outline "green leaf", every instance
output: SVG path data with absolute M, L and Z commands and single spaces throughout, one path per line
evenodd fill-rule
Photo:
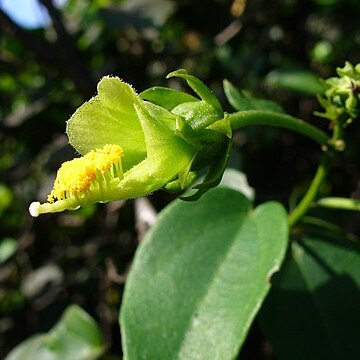
M 200 101 L 192 95 L 173 89 L 164 87 L 154 87 L 147 89 L 138 95 L 141 99 L 149 101 L 153 103 L 166 109 L 171 110 L 178 105 L 182 103 Z
M 235 169 L 231 168 L 226 168 L 220 183 L 219 186 L 229 188 L 240 192 L 244 195 L 250 200 L 253 201 L 255 196 L 255 192 L 253 188 L 249 184 L 247 178 L 245 174 Z
M 354 359 L 360 359 L 360 348 L 358 344 L 360 337 L 360 254 L 359 249 L 343 240 L 329 237 L 304 237 L 301 241 L 292 243 L 291 250 L 282 268 L 281 272 L 274 277 L 273 287 L 260 313 L 261 324 L 266 335 L 272 344 L 275 352 L 279 359 L 306 360 L 324 359 L 331 360 Z
M 46 334 L 39 334 L 31 337 L 19 345 L 9 353 L 5 360 L 65 360 L 94 360 L 99 358 L 104 349 L 104 343 L 99 328 L 92 318 L 78 306 L 74 305 L 68 307 L 57 325 Z
M 0 183 L 0 216 L 5 212 L 8 207 L 12 204 L 13 200 L 13 194 L 9 187 L 2 183 Z
M 287 244 L 287 221 L 286 214 L 282 206 L 276 203 L 266 203 L 253 210 L 248 199 L 237 191 L 224 188 L 216 188 L 205 194 L 198 202 L 189 203 L 176 200 L 161 213 L 156 224 L 138 250 L 126 284 L 120 318 L 125 359 L 234 359 L 245 338 L 252 321 L 262 302 L 270 286 L 269 278 L 279 267 L 284 255 Z
M 243 93 L 236 89 L 228 80 L 224 80 L 223 85 L 225 94 L 229 102 L 235 110 L 239 111 L 254 110 L 260 110 L 276 112 L 280 113 L 284 113 L 283 108 L 277 103 L 270 100 L 251 98 L 246 97 Z
M 175 77 L 179 77 L 184 79 L 188 84 L 201 99 L 208 104 L 211 105 L 216 112 L 220 120 L 223 116 L 223 111 L 220 103 L 217 98 L 211 90 L 200 80 L 194 76 L 188 74 L 186 70 L 182 69 L 179 69 L 167 75 L 167 78 Z
M 309 71 L 297 70 L 274 70 L 268 74 L 266 78 L 266 84 L 271 87 L 275 88 L 284 89 L 295 92 L 303 93 L 311 95 L 321 94 L 325 92 L 325 87 L 319 78 L 313 73 Z

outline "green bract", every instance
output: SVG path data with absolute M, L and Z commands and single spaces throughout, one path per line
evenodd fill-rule
M 325 108 L 325 113 L 317 113 L 317 115 L 327 118 L 333 121 L 339 121 L 345 124 L 347 124 L 359 117 L 360 113 L 360 63 L 355 66 L 346 61 L 344 68 L 338 68 L 337 71 L 339 77 L 334 77 L 330 78 L 325 81 L 326 90 L 324 95 L 318 97 L 320 104 Z
M 94 203 L 145 196 L 163 187 L 171 191 L 181 191 L 194 181 L 199 170 L 208 168 L 203 183 L 196 186 L 198 191 L 187 199 L 197 199 L 209 188 L 215 186 L 219 183 L 226 164 L 231 144 L 231 129 L 228 118 L 214 94 L 197 78 L 188 74 L 185 70 L 179 70 L 168 75 L 184 78 L 200 99 L 182 92 L 166 88 L 157 87 L 149 89 L 138 95 L 132 87 L 116 77 L 105 77 L 98 83 L 98 94 L 79 108 L 67 123 L 67 132 L 70 143 L 83 157 L 63 164 L 58 173 L 54 188 L 45 204 L 31 203 L 30 212 L 34 217 L 44 213 L 74 209 Z

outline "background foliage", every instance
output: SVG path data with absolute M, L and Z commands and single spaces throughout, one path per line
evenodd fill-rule
M 174 197 L 162 192 L 152 195 L 149 199 L 98 205 L 75 212 L 44 216 L 34 221 L 27 213 L 28 204 L 35 199 L 43 199 L 48 192 L 59 164 L 75 155 L 64 134 L 65 122 L 80 104 L 95 94 L 96 84 L 103 75 L 114 74 L 134 85 L 139 92 L 153 85 L 183 86 L 175 80 L 165 81 L 165 74 L 182 67 L 200 78 L 217 93 L 225 109 L 231 110 L 222 90 L 222 82 L 226 77 L 235 85 L 259 96 L 280 102 L 287 112 L 326 129 L 326 121 L 313 116 L 313 110 L 319 110 L 314 94 L 318 89 L 317 75 L 326 78 L 335 74 L 335 67 L 344 65 L 345 59 L 357 64 L 360 58 L 359 0 L 211 0 L 207 1 L 173 0 L 129 0 L 125 1 L 97 0 L 69 0 L 61 10 L 56 9 L 51 0 L 38 0 L 51 17 L 51 22 L 47 27 L 30 30 L 22 28 L 0 10 L 0 328 L 0 357 L 4 356 L 17 344 L 33 334 L 51 329 L 69 304 L 77 303 L 98 321 L 108 350 L 103 358 L 110 358 L 120 353 L 120 336 L 117 320 L 125 278 L 136 248 L 152 218 L 152 214 L 167 205 Z M 238 132 L 234 138 L 234 153 L 230 165 L 246 173 L 250 184 L 256 191 L 256 204 L 268 200 L 277 200 L 290 207 L 313 174 L 322 152 L 310 141 L 284 131 L 254 127 Z M 332 195 L 360 197 L 360 125 L 354 123 L 347 140 L 348 152 L 333 163 L 331 177 L 323 191 Z M 267 340 L 255 322 L 239 359 L 276 359 Z M 343 227 L 353 240 L 360 234 L 360 217 L 355 214 L 314 210 L 321 217 Z M 262 321 L 266 321 L 267 307 L 262 312 Z M 306 239 L 292 250 L 306 245 Z M 269 302 L 276 301 L 276 292 Z M 296 266 L 289 260 L 288 267 Z

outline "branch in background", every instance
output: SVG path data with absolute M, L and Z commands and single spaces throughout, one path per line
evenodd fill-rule
M 69 78 L 74 84 L 79 92 L 86 98 L 92 96 L 96 87 L 92 80 L 83 63 L 79 60 L 79 56 L 74 57 L 74 53 L 69 53 L 66 48 L 57 49 L 54 45 L 48 42 L 40 40 L 29 31 L 27 31 L 13 21 L 5 12 L 0 9 L 0 32 L 12 36 L 19 40 L 25 48 L 32 52 L 38 62 L 48 67 L 56 69 L 61 77 Z M 63 47 L 65 45 L 59 44 Z
M 42 43 L 29 32 L 25 30 L 14 22 L 5 12 L 0 9 L 0 26 L 1 32 L 15 37 L 19 40 L 32 52 L 33 52 L 39 61 L 40 62 L 48 65 L 52 64 L 56 62 L 53 49 L 51 48 L 51 44 L 45 43 L 47 44 Z
M 52 0 L 38 0 L 46 9 L 51 19 L 57 35 L 57 42 L 61 49 L 59 52 L 60 57 L 67 69 L 71 78 L 84 95 L 89 96 L 93 95 L 96 85 L 93 81 L 90 73 L 85 66 L 85 62 L 75 45 L 74 40 L 67 30 L 61 13 L 54 5 Z
M 38 2 L 44 6 L 48 13 L 51 19 L 56 32 L 58 36 L 58 39 L 65 43 L 70 47 L 72 46 L 71 42 L 71 38 L 64 24 L 61 13 L 58 10 L 53 4 L 51 0 L 38 0 Z
M 219 33 L 215 36 L 214 41 L 217 46 L 223 46 L 239 33 L 242 28 L 242 22 L 238 19 L 237 19 L 233 21 Z
M 156 211 L 151 203 L 148 198 L 143 197 L 135 200 L 135 207 L 136 227 L 138 234 L 139 243 L 143 239 L 149 229 L 155 224 L 157 215 Z

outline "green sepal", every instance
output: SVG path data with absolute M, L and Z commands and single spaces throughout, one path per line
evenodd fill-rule
M 232 143 L 230 138 L 227 143 L 226 147 L 219 155 L 217 161 L 212 162 L 212 163 L 209 167 L 208 171 L 204 178 L 203 182 L 194 186 L 193 189 L 198 189 L 193 195 L 187 196 L 181 196 L 180 199 L 187 201 L 193 201 L 197 200 L 210 189 L 217 186 L 221 181 L 224 172 L 226 168 L 231 151 L 232 147 Z
M 216 123 L 211 124 L 207 129 L 213 130 L 225 134 L 228 138 L 232 138 L 232 131 L 230 119 L 229 114 L 225 113 L 224 114 L 224 118 L 215 122 Z
M 196 153 L 193 163 L 192 168 L 194 170 L 198 170 L 207 166 L 210 164 L 216 164 L 222 156 L 229 142 L 231 143 L 231 139 L 230 139 L 225 135 L 221 133 L 214 131 L 209 130 L 205 130 L 202 134 L 199 148 Z
M 191 170 L 196 155 L 196 153 L 186 167 L 184 167 L 180 170 L 178 175 L 178 179 L 181 189 L 182 190 L 183 190 L 192 183 L 193 179 L 194 181 L 193 175 L 190 176 Z M 194 174 L 194 173 L 195 172 L 191 173 Z
M 178 193 L 183 190 L 190 186 L 196 179 L 198 176 L 198 172 L 192 172 L 192 171 L 188 173 L 184 183 L 180 179 L 180 178 L 170 182 L 169 183 L 165 185 L 164 190 L 171 193 Z
M 197 102 L 191 102 L 183 103 L 179 105 L 172 109 L 172 113 L 183 117 L 191 127 L 195 130 L 200 129 L 204 129 L 206 128 L 215 122 L 219 120 L 219 118 L 215 111 L 213 107 L 207 103 L 203 101 L 199 101 Z
M 218 158 L 218 154 L 222 152 L 224 148 L 226 143 L 229 141 L 229 137 L 225 134 L 221 132 L 215 130 L 209 129 L 202 129 L 195 131 L 183 120 L 179 117 L 177 120 L 177 126 L 176 131 L 179 137 L 183 139 L 196 151 L 196 155 L 192 164 L 192 169 L 197 170 L 207 165 Z
M 233 84 L 229 81 L 225 79 L 223 82 L 224 91 L 228 101 L 235 110 L 239 111 L 254 110 L 258 110 L 271 111 L 279 113 L 284 113 L 284 109 L 280 105 L 273 101 L 264 99 L 258 99 L 249 97 L 246 93 L 235 88 Z
M 211 90 L 200 80 L 194 76 L 188 74 L 186 70 L 182 69 L 179 69 L 167 75 L 167 78 L 175 77 L 179 77 L 185 79 L 188 84 L 201 99 L 208 104 L 213 107 L 214 111 L 220 120 L 223 116 L 223 110 L 220 103 L 217 98 Z
M 194 151 L 181 137 L 177 136 L 176 132 L 166 123 L 161 122 L 158 118 L 154 117 L 148 110 L 149 108 L 147 104 L 143 103 L 138 103 L 135 107 L 136 112 L 141 124 L 145 139 L 147 153 L 147 157 L 161 158 L 166 153 L 172 153 L 175 159 L 177 155 L 176 150 L 182 147 L 188 151 Z M 155 109 L 151 107 L 153 111 Z M 174 118 L 174 124 L 175 122 L 175 116 Z
M 144 100 L 150 101 L 150 102 L 168 110 L 171 110 L 182 103 L 189 102 L 200 101 L 197 98 L 189 94 L 174 89 L 163 87 L 152 87 L 147 89 L 139 94 L 139 97 Z

